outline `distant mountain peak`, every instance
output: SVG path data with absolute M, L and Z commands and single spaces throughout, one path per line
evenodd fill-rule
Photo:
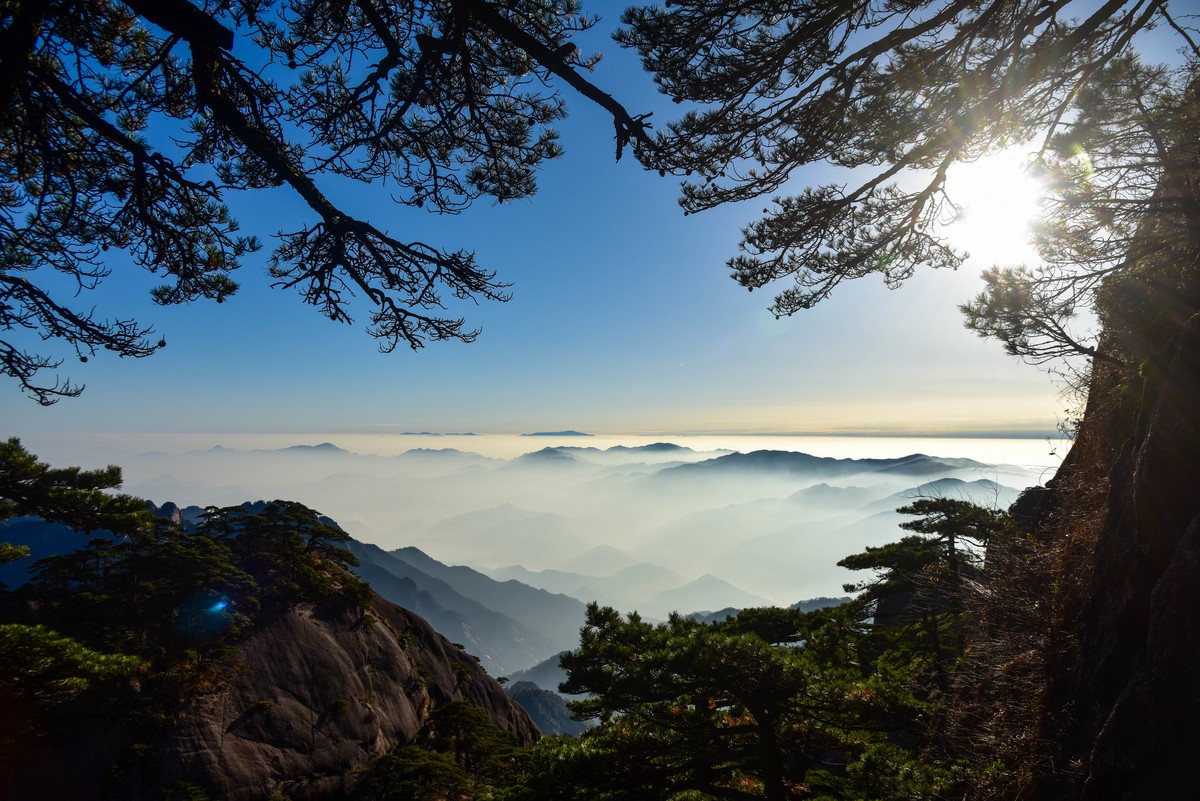
M 1000 484 L 992 480 L 983 478 L 969 481 L 953 477 L 943 477 L 919 485 L 909 491 L 917 497 L 936 496 L 949 489 L 958 490 L 976 488 L 986 491 L 995 491 L 1001 488 Z
M 654 606 L 686 613 L 702 610 L 722 609 L 728 607 L 747 608 L 773 605 L 771 600 L 743 590 L 730 583 L 711 574 L 705 574 L 684 586 L 658 593 L 652 601 Z
M 693 453 L 695 452 L 692 448 L 668 442 L 657 442 L 649 444 L 634 446 L 630 446 L 618 445 L 607 448 L 606 452 L 686 452 Z
M 399 555 L 413 557 L 429 561 L 433 558 L 416 546 L 403 546 L 403 547 L 392 549 L 390 553 Z
M 349 452 L 329 442 L 325 442 L 315 445 L 295 445 L 279 449 L 278 452 L 306 452 L 337 453 L 348 454 Z
M 663 471 L 659 475 L 689 476 L 697 471 L 717 473 L 724 471 L 751 470 L 781 474 L 843 476 L 859 473 L 898 474 L 920 475 L 937 473 L 951 470 L 983 467 L 987 465 L 968 459 L 946 459 L 919 454 L 888 458 L 843 458 L 823 457 L 797 451 L 771 450 L 756 450 L 746 453 L 736 452 L 699 462 L 694 462 L 676 466 Z
M 529 452 L 517 457 L 517 461 L 529 461 L 578 462 L 577 458 L 563 449 L 558 447 L 548 446 L 537 451 Z
M 528 437 L 551 437 L 555 436 L 562 437 L 591 437 L 596 435 L 574 430 L 564 430 L 562 431 L 552 431 L 525 433 L 520 436 Z

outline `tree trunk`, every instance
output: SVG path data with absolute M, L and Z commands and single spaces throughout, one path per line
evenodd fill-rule
M 769 801 L 786 801 L 787 795 L 785 765 L 777 735 L 774 718 L 763 709 L 753 710 L 749 710 L 753 715 L 759 728 L 761 777 L 763 782 L 765 798 Z

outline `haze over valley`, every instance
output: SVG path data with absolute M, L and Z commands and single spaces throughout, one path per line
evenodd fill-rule
M 961 497 L 986 506 L 1006 508 L 1022 488 L 1041 482 L 1056 459 L 1045 440 L 806 438 L 716 438 L 584 437 L 567 432 L 535 437 L 417 435 L 374 441 L 379 453 L 358 452 L 331 442 L 262 448 L 215 445 L 201 449 L 129 453 L 103 448 L 72 456 L 97 464 L 122 464 L 127 491 L 160 503 L 206 506 L 285 498 L 297 500 L 331 517 L 357 539 L 386 551 L 413 549 L 445 565 L 467 565 L 499 581 L 513 580 L 583 601 L 593 600 L 660 619 L 672 611 L 692 612 L 791 603 L 814 597 L 844 595 L 842 584 L 862 578 L 835 565 L 839 558 L 896 539 L 902 517 L 895 510 L 919 497 Z M 365 450 L 363 438 L 343 444 Z

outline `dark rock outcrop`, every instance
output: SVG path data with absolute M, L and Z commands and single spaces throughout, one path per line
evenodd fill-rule
M 1053 665 L 1047 686 L 1047 736 L 1059 744 L 1057 776 L 1040 794 L 1043 798 L 1127 801 L 1196 798 L 1194 759 L 1200 747 L 1200 701 L 1195 672 L 1200 660 L 1200 354 L 1200 174 L 1200 107 L 1193 100 L 1159 193 L 1163 198 L 1186 198 L 1146 220 L 1128 264 L 1105 285 L 1099 303 L 1105 335 L 1089 388 L 1088 406 L 1075 444 L 1049 496 L 1029 499 L 1019 511 L 1036 531 L 1089 544 L 1060 574 L 1064 629 L 1075 636 L 1073 664 Z
M 1195 667 L 1200 657 L 1200 634 L 1195 615 L 1200 606 L 1200 464 L 1200 325 L 1194 318 L 1183 326 L 1161 382 L 1146 383 L 1143 412 L 1112 467 L 1108 518 L 1095 544 L 1095 571 L 1088 602 L 1081 617 L 1080 672 L 1072 701 L 1080 713 L 1074 733 L 1085 765 L 1083 799 L 1187 798 L 1194 790 L 1191 768 L 1184 769 L 1200 746 L 1200 694 L 1196 689 Z
M 441 704 L 464 699 L 481 708 L 494 723 L 528 745 L 540 735 L 533 721 L 477 663 L 415 615 L 376 596 L 369 611 L 339 597 L 318 606 L 297 606 L 262 621 L 238 644 L 234 667 L 221 669 L 215 689 L 191 700 L 178 721 L 150 742 L 121 726 L 75 728 L 66 742 L 36 758 L 10 788 L 10 798 L 51 797 L 24 793 L 25 789 L 46 788 L 46 776 L 55 776 L 56 797 L 83 799 L 159 799 L 164 789 L 191 784 L 222 800 L 251 801 L 279 791 L 296 801 L 343 798 L 353 784 L 357 768 L 397 746 L 414 743 L 431 711 Z M 123 767 L 115 787 L 110 778 L 114 764 Z

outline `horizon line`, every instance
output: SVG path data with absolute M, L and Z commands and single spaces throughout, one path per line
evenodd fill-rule
M 457 432 L 364 430 L 360 429 L 229 431 L 80 431 L 28 432 L 32 436 L 52 435 L 58 437 L 83 436 L 132 436 L 239 437 L 294 436 L 299 437 L 354 436 L 478 438 L 495 437 L 539 437 L 550 439 L 560 436 L 564 438 L 674 437 L 833 438 L 945 439 L 1074 439 L 1071 435 L 1057 429 L 1035 428 L 1019 429 L 968 429 L 939 431 L 894 429 L 864 430 L 818 430 L 792 431 L 702 430 L 698 431 L 583 429 L 548 432 L 492 431 Z M 20 438 L 22 434 L 8 434 Z

